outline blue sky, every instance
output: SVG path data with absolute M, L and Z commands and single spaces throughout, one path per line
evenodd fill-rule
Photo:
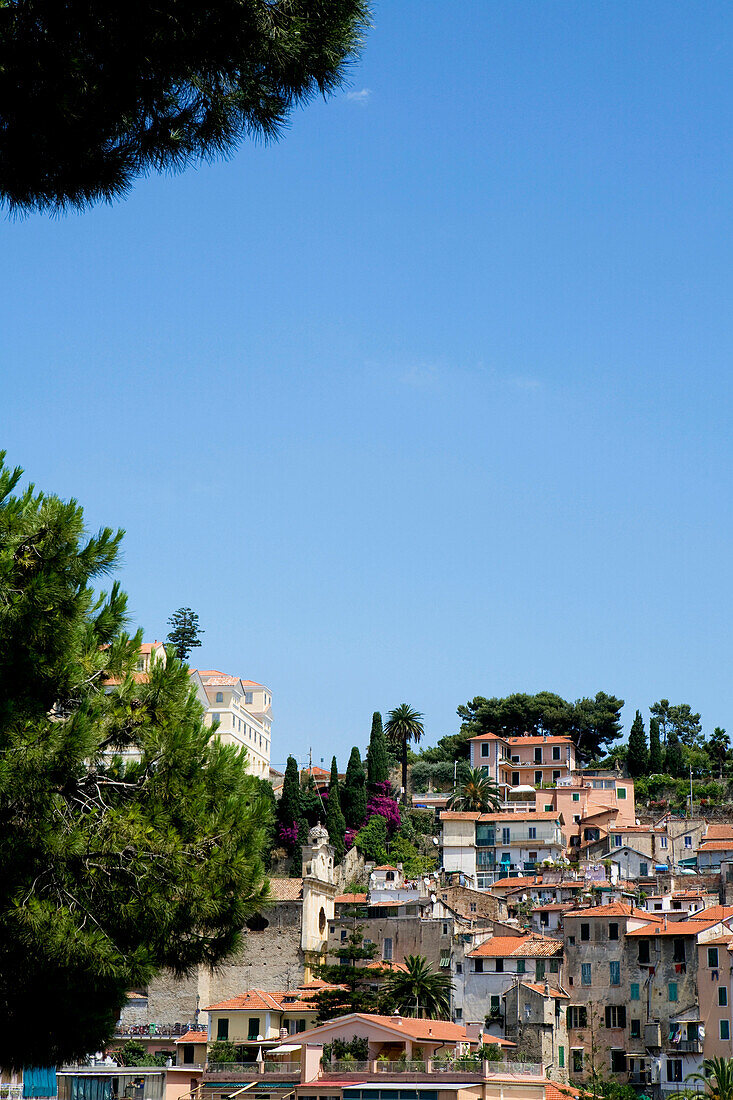
M 127 530 L 121 578 L 147 638 L 164 636 L 168 614 L 184 603 L 197 609 L 206 632 L 199 663 L 268 683 L 274 695 L 273 763 L 308 753 L 345 763 L 351 744 L 366 744 L 372 712 L 407 701 L 424 712 L 429 742 L 456 729 L 455 706 L 473 696 L 548 689 L 571 698 L 604 690 L 625 698 L 627 721 L 662 695 L 701 710 L 705 727 L 733 726 L 731 659 L 732 464 L 733 12 L 725 3 L 382 2 L 375 5 L 375 25 L 347 93 L 299 111 L 277 146 L 245 145 L 229 162 L 139 183 L 126 201 L 81 215 L 2 220 L 0 439 L 39 486 L 82 501 L 91 525 L 120 525 Z

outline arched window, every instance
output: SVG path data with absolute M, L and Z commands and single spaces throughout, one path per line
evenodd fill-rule
M 216 703 L 223 703 L 224 699 L 223 694 L 223 692 L 218 692 L 216 693 L 216 697 L 215 699 Z

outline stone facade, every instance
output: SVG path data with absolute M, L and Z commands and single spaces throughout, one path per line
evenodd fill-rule
M 569 1083 L 568 1068 L 569 1048 L 565 1009 L 569 998 L 564 991 L 550 989 L 549 985 L 518 981 L 509 988 L 504 996 L 504 1037 L 516 1044 L 518 1053 L 523 1056 L 521 1060 L 542 1064 L 551 1079 L 563 1083 Z

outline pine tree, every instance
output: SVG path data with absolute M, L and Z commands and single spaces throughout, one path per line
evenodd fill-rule
M 370 740 L 367 752 L 367 781 L 371 790 L 378 784 L 389 781 L 389 767 L 387 745 L 382 723 L 382 717 L 380 712 L 374 712 L 372 722 Z
M 325 827 L 329 835 L 329 839 L 335 853 L 335 863 L 339 863 L 343 860 L 345 853 L 345 839 L 346 823 L 341 808 L 338 772 L 336 757 L 333 756 L 326 809 L 326 816 Z
M 630 776 L 636 777 L 647 774 L 649 762 L 649 751 L 647 747 L 644 725 L 641 714 L 637 709 L 631 728 L 629 736 L 627 760 L 627 768 Z
M 144 679 L 135 675 L 142 638 L 125 634 L 126 598 L 115 582 L 106 595 L 95 593 L 94 585 L 115 567 L 122 535 L 107 529 L 88 535 L 80 506 L 29 489 L 14 496 L 21 474 L 0 465 L 0 921 L 0 1002 L 5 1026 L 0 1033 L 0 1066 L 54 1065 L 75 1060 L 108 1044 L 128 989 L 149 983 L 162 968 L 183 975 L 200 964 L 215 966 L 236 949 L 245 920 L 260 909 L 266 897 L 261 854 L 269 818 L 255 778 L 246 772 L 246 755 L 211 734 L 184 664 L 174 658 L 156 663 Z
M 168 620 L 168 625 L 172 628 L 167 637 L 167 642 L 174 647 L 175 655 L 179 660 L 186 661 L 192 649 L 201 646 L 200 635 L 206 632 L 198 626 L 199 620 L 198 614 L 188 607 L 181 607 Z
M 663 772 L 664 768 L 664 760 L 660 737 L 659 722 L 657 718 L 650 718 L 649 735 L 649 774 L 659 774 Z
M 318 1022 L 355 1012 L 376 1013 L 379 1007 L 379 996 L 372 988 L 382 975 L 380 971 L 360 965 L 374 959 L 378 949 L 376 944 L 364 942 L 363 926 L 356 923 L 360 912 L 355 908 L 345 913 L 352 921 L 352 928 L 347 940 L 335 953 L 339 964 L 327 963 L 315 967 L 317 978 L 332 984 L 337 988 L 320 990 L 313 998 L 318 1007 Z
M 343 790 L 341 794 L 341 803 L 347 827 L 357 829 L 361 827 L 365 820 L 367 799 L 366 790 L 366 777 L 359 750 L 355 745 L 352 749 L 347 768 Z
M 684 777 L 685 769 L 682 747 L 676 732 L 673 730 L 669 730 L 665 756 L 665 766 L 667 773 L 676 778 L 680 778 Z

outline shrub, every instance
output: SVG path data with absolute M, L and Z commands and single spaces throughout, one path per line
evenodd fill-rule
M 207 1056 L 209 1063 L 232 1063 L 237 1060 L 236 1053 L 236 1049 L 233 1043 L 229 1041 L 218 1040 L 210 1045 Z

